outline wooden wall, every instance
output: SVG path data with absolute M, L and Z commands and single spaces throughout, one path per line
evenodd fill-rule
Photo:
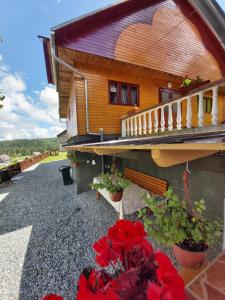
M 90 119 L 90 130 L 93 132 L 99 132 L 99 128 L 103 128 L 105 134 L 121 134 L 120 119 L 128 112 L 134 108 L 131 106 L 113 105 L 109 103 L 108 80 L 113 80 L 132 83 L 139 85 L 139 97 L 140 109 L 145 109 L 150 107 L 159 103 L 159 87 L 167 87 L 168 81 L 171 81 L 174 89 L 178 88 L 182 82 L 182 78 L 171 75 L 150 70 L 142 69 L 137 66 L 125 64 L 118 64 L 114 61 L 104 60 L 96 57 L 83 56 L 77 53 L 74 60 L 74 64 L 81 72 L 85 74 L 88 80 L 89 115 Z M 85 105 L 84 82 L 78 79 L 74 79 L 72 85 L 70 101 L 70 107 L 69 114 L 72 107 L 76 107 L 77 123 L 77 134 L 82 135 L 86 135 L 86 127 L 85 122 L 86 118 L 85 111 Z M 225 119 L 224 107 L 225 99 L 224 94 L 219 97 L 218 105 L 219 123 Z M 193 126 L 197 127 L 198 123 L 197 108 L 197 101 L 194 97 L 192 102 L 193 120 Z M 184 128 L 186 125 L 186 104 L 185 101 L 182 105 L 183 118 L 182 122 Z M 205 113 L 205 125 L 211 125 L 211 113 Z M 74 118 L 69 117 L 68 124 L 69 127 L 76 123 Z
M 120 134 L 120 118 L 134 108 L 131 106 L 125 106 L 109 104 L 108 85 L 108 79 L 127 82 L 137 84 L 139 84 L 139 95 L 140 107 L 142 110 L 158 103 L 158 87 L 166 87 L 168 81 L 167 79 L 155 80 L 141 79 L 137 76 L 126 74 L 112 73 L 109 69 L 107 73 L 103 71 L 96 74 L 90 71 L 84 71 L 88 79 L 89 85 L 88 91 L 89 101 L 90 130 L 93 132 L 98 132 L 99 128 L 103 128 L 106 134 Z M 78 123 L 78 132 L 80 136 L 86 133 L 85 128 L 85 109 L 84 86 L 82 81 L 74 81 L 74 85 L 76 86 L 77 111 Z
M 168 6 L 159 8 L 155 13 L 153 17 L 152 24 L 140 23 L 131 24 L 124 29 L 117 41 L 115 48 L 115 59 L 133 63 L 139 65 L 144 65 L 154 69 L 172 73 L 178 75 L 183 76 L 187 75 L 192 78 L 199 76 L 203 79 L 208 80 L 216 80 L 222 77 L 220 69 L 216 60 L 213 56 L 205 47 L 202 41 L 199 33 L 197 29 L 189 20 L 185 18 L 180 9 L 168 4 Z

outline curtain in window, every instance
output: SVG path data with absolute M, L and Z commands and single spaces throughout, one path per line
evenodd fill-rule
M 110 97 L 111 99 L 110 98 L 111 103 L 117 103 L 117 84 L 115 83 L 111 83 L 110 86 Z
M 127 85 L 121 85 L 121 104 L 128 104 L 128 90 Z
M 137 103 L 137 88 L 135 87 L 131 87 L 130 91 L 131 103 L 132 105 L 136 105 Z

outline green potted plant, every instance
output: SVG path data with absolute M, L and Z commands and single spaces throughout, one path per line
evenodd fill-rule
M 171 186 L 165 194 L 166 200 L 164 204 L 160 206 L 157 202 L 157 200 L 147 195 L 145 199 L 147 206 L 152 210 L 152 216 L 149 216 L 148 210 L 146 207 L 139 212 L 139 216 L 143 219 L 146 229 L 151 237 L 155 238 L 158 242 L 168 246 L 172 246 L 174 254 L 179 263 L 188 268 L 198 268 L 203 262 L 206 256 L 207 249 L 214 244 L 221 235 L 222 231 L 222 221 L 218 219 L 211 221 L 204 218 L 203 214 L 206 208 L 204 200 L 194 202 L 194 205 L 188 204 L 186 200 L 181 200 L 174 193 Z
M 117 170 L 114 166 L 111 167 L 112 174 L 106 173 L 101 173 L 100 176 L 100 183 L 92 183 L 91 185 L 92 189 L 99 190 L 104 188 L 109 192 L 110 198 L 113 202 L 117 202 L 121 200 L 123 195 L 123 191 L 127 188 L 130 182 L 122 177 L 122 173 Z
M 182 95 L 189 93 L 192 90 L 207 84 L 210 83 L 210 80 L 202 80 L 198 75 L 194 81 L 187 76 L 186 75 L 182 83 L 180 88 L 179 89 L 179 93 Z
M 79 167 L 80 165 L 81 160 L 76 156 L 76 152 L 75 151 L 71 151 L 71 150 L 67 152 L 67 157 L 75 167 Z

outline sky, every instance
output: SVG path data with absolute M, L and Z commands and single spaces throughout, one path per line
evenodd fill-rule
M 65 123 L 59 122 L 58 111 L 58 101 L 54 86 L 48 84 L 46 74 L 42 45 L 37 37 L 38 35 L 49 36 L 50 28 L 61 23 L 89 12 L 101 7 L 114 3 L 116 0 L 0 0 L 1 21 L 0 22 L 0 36 L 4 39 L 0 46 L 0 90 L 7 97 L 4 101 L 4 108 L 0 110 L 0 140 L 8 140 L 24 138 L 35 138 L 54 137 L 65 128 Z M 225 11 L 225 0 L 218 0 L 219 3 Z

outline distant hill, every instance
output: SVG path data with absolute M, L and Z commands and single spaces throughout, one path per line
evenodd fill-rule
M 0 155 L 2 154 L 15 155 L 30 155 L 34 152 L 45 152 L 45 151 L 58 149 L 58 143 L 56 138 L 44 138 L 42 139 L 30 139 L 32 140 L 25 139 L 21 139 L 9 141 L 0 141 Z

